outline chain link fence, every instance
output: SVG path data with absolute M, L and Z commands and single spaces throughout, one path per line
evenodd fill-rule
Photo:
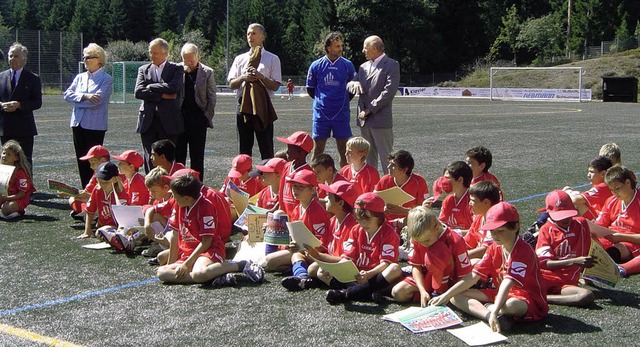
M 8 68 L 7 56 L 9 47 L 16 41 L 27 47 L 29 52 L 26 67 L 40 76 L 44 88 L 62 90 L 66 89 L 78 72 L 78 61 L 82 58 L 83 40 L 82 33 L 61 32 L 49 31 L 14 29 L 0 29 L 0 51 L 1 59 L 0 66 L 4 69 Z

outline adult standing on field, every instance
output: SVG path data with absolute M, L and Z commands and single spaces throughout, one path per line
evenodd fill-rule
M 87 154 L 90 148 L 96 145 L 103 145 L 106 132 L 108 128 L 108 106 L 112 90 L 112 77 L 103 70 L 106 59 L 105 49 L 94 43 L 90 43 L 83 51 L 82 60 L 87 71 L 76 75 L 73 81 L 62 97 L 73 106 L 70 123 L 72 131 L 74 146 L 82 187 L 86 187 L 94 173 L 88 161 L 79 159 Z
M 365 39 L 362 52 L 368 60 L 360 66 L 356 80 L 349 83 L 347 87 L 350 93 L 359 95 L 357 123 L 360 127 L 361 135 L 372 145 L 366 162 L 376 168 L 378 167 L 378 158 L 382 165 L 382 171 L 387 174 L 386 160 L 393 147 L 394 138 L 393 131 L 392 101 L 398 89 L 400 76 L 399 65 L 397 61 L 390 58 L 385 54 L 385 48 L 382 39 L 377 36 L 370 36 Z
M 190 158 L 190 168 L 199 172 L 201 182 L 204 176 L 204 154 L 206 142 L 207 128 L 213 128 L 212 120 L 216 101 L 216 85 L 213 69 L 201 63 L 198 48 L 194 43 L 186 43 L 182 48 L 181 53 L 184 70 L 184 91 L 182 95 L 181 107 L 185 130 L 178 138 L 176 145 L 176 161 L 186 164 L 187 146 Z
M 333 133 L 340 158 L 340 167 L 347 165 L 346 154 L 346 143 L 352 135 L 350 124 L 350 110 L 349 103 L 353 95 L 348 92 L 346 88 L 348 82 L 352 81 L 357 76 L 352 62 L 342 56 L 343 50 L 343 36 L 337 32 L 332 32 L 325 37 L 324 46 L 326 55 L 312 63 L 308 71 L 306 84 L 307 92 L 313 100 L 313 112 L 312 135 L 315 144 L 312 159 L 324 152 L 327 140 Z
M 158 140 L 167 139 L 175 144 L 179 135 L 184 131 L 184 125 L 180 107 L 180 97 L 183 87 L 184 70 L 182 66 L 168 61 L 169 45 L 164 39 L 156 38 L 149 43 L 149 52 L 151 63 L 139 67 L 134 93 L 136 98 L 143 100 L 140 107 L 136 132 L 140 134 L 144 152 L 144 166 L 147 173 L 154 167 L 151 161 L 151 145 Z
M 237 124 L 239 143 L 239 153 L 251 156 L 254 142 L 254 133 L 257 140 L 262 159 L 272 158 L 274 154 L 274 128 L 273 123 L 277 118 L 270 99 L 280 86 L 282 81 L 280 60 L 278 56 L 264 49 L 263 45 L 266 38 L 266 30 L 260 23 L 249 24 L 246 35 L 250 51 L 236 57 L 229 71 L 227 80 L 231 89 L 235 89 L 238 100 L 237 117 Z
M 15 140 L 20 144 L 32 169 L 32 159 L 34 140 L 37 131 L 33 111 L 39 109 L 42 105 L 41 81 L 38 75 L 24 68 L 27 61 L 28 51 L 26 47 L 16 42 L 9 49 L 8 57 L 10 69 L 0 72 L 0 142 L 3 144 L 10 140 Z

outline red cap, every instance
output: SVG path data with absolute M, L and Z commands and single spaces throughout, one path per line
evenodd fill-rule
M 125 150 L 121 155 L 117 156 L 113 156 L 113 159 L 124 161 L 132 165 L 134 165 L 134 167 L 138 168 L 142 166 L 144 161 L 142 157 L 139 153 L 134 150 Z
M 287 161 L 281 158 L 271 158 L 264 164 L 266 165 L 256 165 L 256 169 L 261 171 L 262 172 L 272 173 L 274 172 L 281 173 Z
M 298 146 L 308 153 L 312 151 L 314 146 L 314 142 L 310 135 L 302 130 L 295 132 L 287 138 L 277 137 L 277 140 L 284 143 Z
M 318 186 L 321 190 L 337 195 L 353 208 L 356 200 L 361 194 L 360 186 L 347 181 L 336 181 L 330 185 L 320 184 Z
M 551 218 L 556 221 L 564 220 L 565 219 L 579 215 L 569 195 L 565 191 L 561 190 L 556 190 L 551 192 L 547 195 L 545 200 L 546 206 L 546 210 Z
M 318 186 L 318 182 L 316 174 L 312 170 L 304 169 L 295 173 L 293 177 L 287 177 L 286 180 L 288 182 L 304 184 L 305 185 Z
M 180 169 L 176 171 L 171 175 L 163 175 L 162 177 L 168 180 L 171 180 L 177 177 L 189 174 L 195 175 L 196 179 L 200 180 L 200 174 L 199 172 L 189 168 L 183 168 L 185 169 Z
M 241 154 L 237 156 L 232 160 L 232 167 L 229 172 L 228 176 L 234 178 L 240 178 L 245 173 L 250 171 L 252 166 L 252 158 L 245 154 Z
M 385 209 L 385 203 L 383 199 L 376 194 L 372 192 L 368 192 L 361 195 L 357 198 L 354 207 L 357 208 L 368 210 L 373 212 L 377 212 L 384 213 Z
M 91 158 L 109 157 L 111 155 L 110 154 L 106 147 L 105 147 L 101 145 L 96 145 L 92 147 L 91 147 L 85 156 L 80 157 L 79 159 L 82 160 L 87 160 Z
M 519 215 L 517 209 L 512 204 L 505 202 L 500 202 L 493 206 L 487 211 L 485 219 L 485 223 L 482 227 L 483 230 L 493 230 L 498 228 L 504 225 L 509 222 L 519 222 Z
M 434 201 L 437 201 L 441 195 L 451 193 L 452 189 L 451 182 L 446 177 L 442 176 L 441 176 L 434 182 L 433 187 L 434 197 Z

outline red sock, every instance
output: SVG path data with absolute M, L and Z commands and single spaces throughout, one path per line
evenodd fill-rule
M 629 275 L 640 273 L 640 257 L 636 257 L 623 264 L 620 264 L 621 267 L 625 269 L 625 270 L 628 276 Z

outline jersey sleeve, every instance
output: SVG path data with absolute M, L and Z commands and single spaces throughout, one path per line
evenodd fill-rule
M 456 233 L 455 235 L 459 237 L 454 237 L 454 244 L 452 248 L 453 251 L 454 263 L 456 271 L 456 275 L 460 278 L 472 272 L 473 267 L 471 264 L 468 254 L 465 241 L 460 237 Z
M 360 232 L 365 232 L 360 230 L 360 225 L 354 225 L 350 231 L 348 236 L 345 239 L 343 243 L 343 252 L 341 256 L 342 258 L 351 260 L 355 261 L 357 259 L 358 255 L 359 248 L 358 243 L 358 237 L 357 237 Z
M 317 84 L 317 80 L 315 76 L 316 72 L 315 73 L 315 68 L 317 64 L 315 60 L 310 66 L 307 74 L 306 83 L 306 88 L 315 88 Z
M 387 224 L 383 224 L 382 228 L 387 228 L 387 232 L 384 233 L 384 237 L 381 245 L 380 262 L 385 261 L 391 263 L 398 263 L 399 247 L 400 240 L 394 229 L 393 229 Z
M 547 223 L 540 229 L 536 245 L 536 252 L 538 259 L 541 268 L 546 268 L 547 261 L 555 258 L 555 254 L 552 245 L 552 241 L 550 233 L 550 227 Z

